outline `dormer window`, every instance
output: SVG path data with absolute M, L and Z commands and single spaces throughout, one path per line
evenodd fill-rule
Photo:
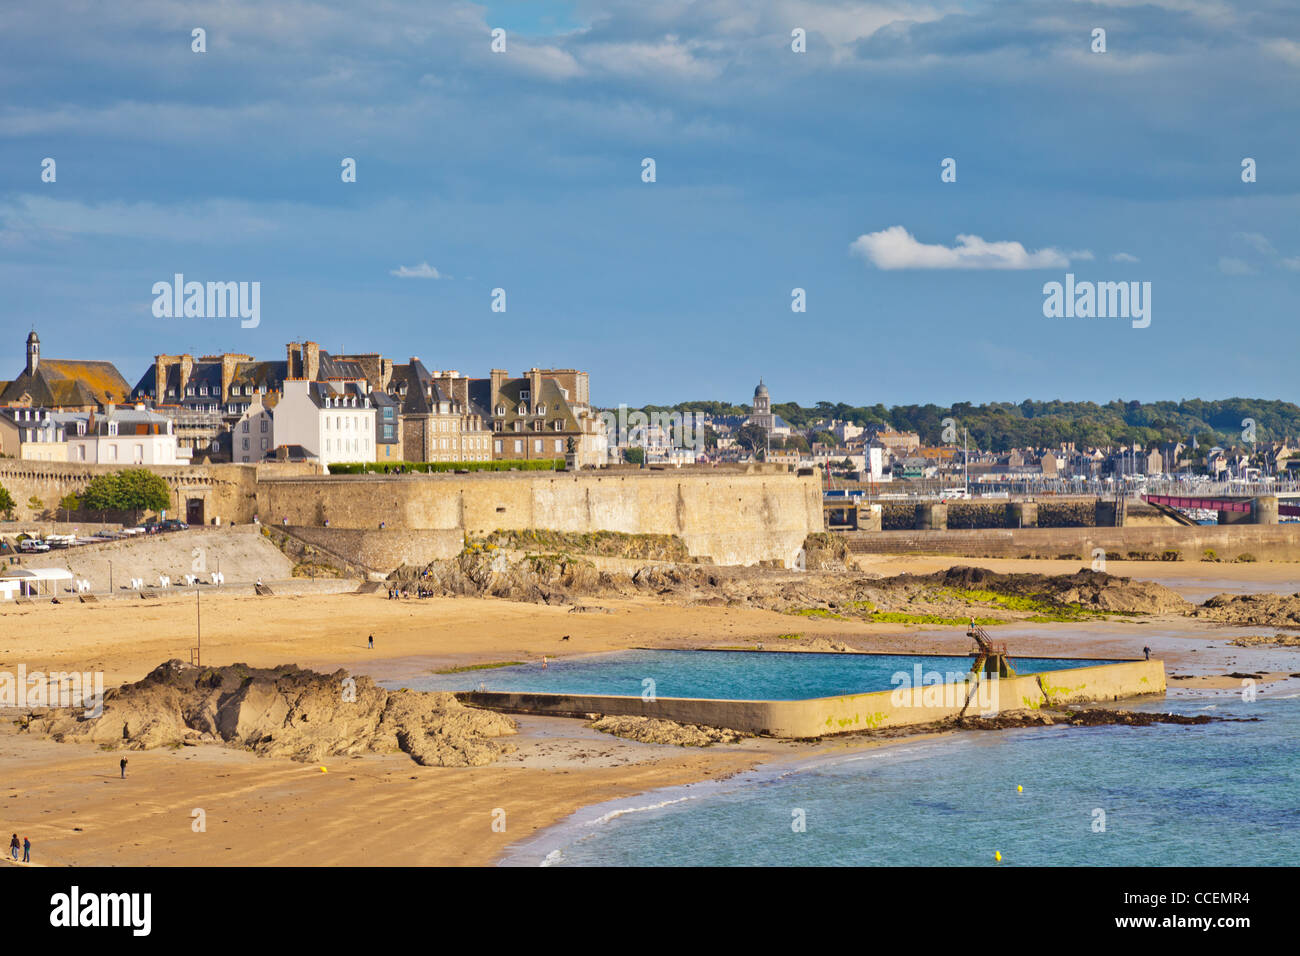
M 505 414 L 506 410 L 504 405 L 499 404 L 495 410 L 496 415 L 501 416 Z
M 111 436 L 116 436 L 118 433 L 118 422 L 108 422 L 108 434 Z
M 519 415 L 528 415 L 528 407 L 525 402 L 521 402 L 518 407 L 517 411 Z
M 536 408 L 536 413 L 540 416 L 544 416 L 546 413 L 546 408 L 545 404 L 538 404 Z
M 527 402 L 530 398 L 530 390 L 521 390 L 520 394 L 521 400 Z

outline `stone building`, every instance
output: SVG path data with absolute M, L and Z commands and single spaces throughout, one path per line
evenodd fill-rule
M 48 359 L 41 358 L 41 343 L 36 331 L 32 330 L 26 338 L 26 367 L 12 381 L 0 384 L 0 405 L 44 408 L 56 411 L 101 411 L 110 406 L 127 402 L 131 387 L 112 363 L 103 361 Z
M 603 423 L 592 412 L 589 402 L 588 373 L 570 369 L 544 369 L 532 368 L 522 377 L 510 378 L 505 370 L 492 369 L 489 379 L 470 380 L 468 388 L 471 401 L 489 410 L 492 436 L 491 457 L 497 460 L 546 460 L 567 459 L 570 453 L 580 467 L 589 467 L 605 463 L 608 455 L 608 440 Z

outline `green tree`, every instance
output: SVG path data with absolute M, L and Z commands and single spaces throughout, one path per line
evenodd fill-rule
M 70 492 L 59 500 L 58 506 L 65 514 L 65 520 L 69 519 L 71 513 L 80 510 L 80 502 L 76 493 Z
M 171 497 L 169 488 L 162 478 L 145 469 L 129 469 L 109 474 L 96 476 L 87 486 L 82 496 L 82 506 L 93 511 L 124 511 L 132 513 L 133 519 L 138 518 L 140 512 L 148 510 L 160 512 L 168 507 Z
M 0 512 L 7 520 L 12 520 L 15 503 L 9 492 L 4 486 L 0 485 Z
M 629 463 L 639 465 L 643 464 L 645 460 L 645 449 L 638 447 L 624 449 L 623 454 L 624 460 Z
M 37 517 L 43 513 L 45 506 L 43 500 L 35 495 L 31 495 L 26 505 Z
M 757 424 L 747 423 L 735 431 L 735 439 L 737 444 L 754 454 L 767 447 L 767 431 Z

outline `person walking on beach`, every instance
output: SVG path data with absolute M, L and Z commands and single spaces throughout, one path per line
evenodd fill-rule
M 28 837 L 24 836 L 22 845 L 23 847 L 23 857 L 22 862 L 26 863 L 30 863 L 30 853 L 31 843 Z
M 374 643 L 373 634 L 371 634 L 368 639 L 368 643 L 369 649 L 373 649 Z
M 1144 651 L 1145 659 L 1149 661 L 1150 659 L 1151 650 L 1148 646 L 1144 646 L 1143 651 Z
M 120 766 L 121 778 L 124 779 L 128 761 L 124 756 L 120 761 Z
M 19 853 L 20 845 L 18 836 L 15 832 L 12 836 L 10 847 L 12 857 L 15 862 L 17 862 L 19 858 Z

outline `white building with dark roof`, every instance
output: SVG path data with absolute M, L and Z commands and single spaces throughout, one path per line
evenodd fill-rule
M 303 379 L 289 379 L 284 382 L 283 393 L 274 410 L 272 447 L 299 445 L 323 464 L 376 461 L 376 410 L 363 382 L 334 380 L 310 381 Z

